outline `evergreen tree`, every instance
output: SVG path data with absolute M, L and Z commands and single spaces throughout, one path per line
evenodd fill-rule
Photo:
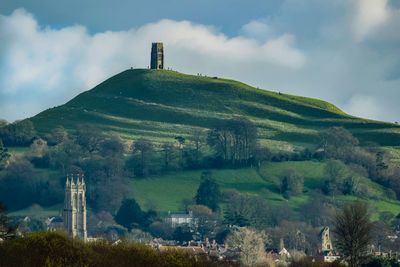
M 353 195 L 356 191 L 357 187 L 357 183 L 356 179 L 352 176 L 350 176 L 344 180 L 342 186 L 342 193 L 345 195 Z
M 201 181 L 202 180 L 196 194 L 195 199 L 197 205 L 203 205 L 209 207 L 212 211 L 216 211 L 219 208 L 218 203 L 220 199 L 220 195 L 221 195 L 219 186 L 216 182 L 211 176 L 211 172 L 203 172 Z
M 129 230 L 130 230 L 136 227 L 140 227 L 145 222 L 146 218 L 145 214 L 141 209 L 139 205 L 136 200 L 132 198 L 133 199 L 126 199 L 124 200 L 115 217 L 115 221 L 119 224 L 125 227 Z

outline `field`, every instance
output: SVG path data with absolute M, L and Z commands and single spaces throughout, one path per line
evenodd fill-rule
M 301 206 L 312 200 L 311 194 L 312 190 L 318 188 L 323 182 L 323 174 L 325 163 L 309 161 L 299 162 L 269 163 L 265 164 L 258 170 L 256 168 L 219 170 L 212 170 L 213 176 L 221 187 L 223 191 L 230 189 L 234 189 L 245 193 L 258 195 L 266 199 L 273 205 L 287 205 L 296 211 L 300 211 Z M 154 176 L 145 179 L 132 181 L 134 195 L 142 206 L 146 209 L 153 208 L 164 214 L 169 211 L 174 212 L 183 210 L 183 200 L 193 198 L 200 183 L 201 171 L 188 171 L 159 176 Z M 374 218 L 377 219 L 380 212 L 387 211 L 395 215 L 400 214 L 400 202 L 386 198 L 384 188 L 364 177 L 358 177 L 358 188 L 367 188 L 367 192 L 363 192 L 364 197 L 340 196 L 335 198 L 343 202 L 346 202 L 358 199 L 369 202 L 373 212 Z M 295 169 L 304 176 L 305 184 L 304 194 L 298 197 L 293 197 L 288 200 L 284 199 L 279 192 L 279 186 L 282 175 L 287 169 Z
M 42 219 L 54 216 L 59 216 L 61 215 L 62 207 L 64 206 L 60 205 L 62 204 L 44 208 L 38 205 L 35 204 L 25 209 L 23 209 L 9 213 L 10 216 L 21 216 L 23 217 L 28 216 L 32 218 L 38 218 Z
M 220 186 L 223 192 L 230 190 L 236 190 L 243 193 L 257 195 L 266 199 L 271 205 L 280 206 L 288 206 L 299 215 L 303 211 L 302 206 L 313 201 L 313 192 L 321 186 L 324 180 L 324 171 L 325 163 L 314 161 L 292 161 L 290 162 L 271 162 L 263 164 L 260 168 L 228 169 L 211 170 L 212 175 Z M 183 202 L 194 198 L 201 179 L 201 173 L 205 170 L 183 171 L 149 177 L 141 179 L 137 178 L 131 181 L 132 193 L 143 209 L 154 209 L 164 216 L 169 212 L 184 212 Z M 364 177 L 357 176 L 358 183 L 357 187 L 363 194 L 354 196 L 335 195 L 334 200 L 344 203 L 356 200 L 368 201 L 374 219 L 378 219 L 381 212 L 389 212 L 395 215 L 400 214 L 400 201 L 386 198 L 385 189 L 381 186 Z M 288 200 L 282 197 L 279 190 L 282 175 L 289 169 L 294 169 L 304 176 L 304 190 L 301 196 L 293 197 Z M 51 207 L 41 207 L 35 204 L 28 208 L 10 213 L 11 216 L 29 216 L 33 218 L 44 218 L 61 215 L 62 203 Z

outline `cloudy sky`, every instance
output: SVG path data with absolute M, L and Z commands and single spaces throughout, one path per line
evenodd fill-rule
M 388 121 L 400 120 L 400 8 L 399 0 L 207 0 L 164 0 L 142 1 L 120 0 L 71 0 L 67 1 L 41 0 L 0 0 L 0 117 L 11 121 L 31 116 L 47 108 L 62 104 L 84 90 L 88 90 L 110 76 L 130 67 L 145 68 L 149 65 L 150 45 L 152 41 L 163 41 L 166 48 L 166 66 L 185 73 L 199 73 L 236 79 L 259 87 L 294 94 L 319 98 L 332 102 L 350 114 L 358 116 Z

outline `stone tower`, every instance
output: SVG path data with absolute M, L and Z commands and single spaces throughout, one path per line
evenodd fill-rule
M 159 42 L 155 42 L 157 43 L 152 43 L 151 56 L 151 60 L 150 65 L 151 69 L 164 69 L 164 54 L 163 43 Z
M 321 232 L 321 238 L 322 244 L 321 246 L 322 252 L 329 252 L 333 250 L 332 243 L 330 237 L 329 227 L 324 227 Z
M 86 241 L 87 237 L 86 214 L 87 214 L 86 205 L 86 196 L 85 198 L 86 187 L 83 175 L 78 174 L 76 177 L 76 181 L 74 181 L 74 175 L 67 176 L 65 191 L 65 196 L 63 213 L 63 217 L 64 227 L 68 234 L 73 237 L 77 237 L 85 241 Z

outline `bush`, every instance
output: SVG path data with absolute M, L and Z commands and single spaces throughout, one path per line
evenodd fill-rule
M 313 262 L 312 259 L 313 258 L 308 257 L 306 258 L 304 258 L 298 261 L 294 261 L 290 263 L 289 267 L 307 267 L 311 266 L 316 267 L 342 267 L 347 266 L 337 262 L 330 263 L 326 262 L 318 261 Z
M 59 232 L 38 232 L 19 238 L 12 240 L 7 240 L 0 244 L 0 258 L 1 266 L 16 267 L 21 267 L 28 266 L 32 267 L 53 266 L 61 267 L 66 266 L 70 267 L 77 266 L 94 266 L 98 267 L 119 266 L 123 267 L 148 266 L 218 266 L 203 258 L 199 257 L 195 258 L 189 254 L 183 253 L 173 249 L 162 252 L 158 251 L 147 246 L 130 242 L 122 242 L 117 245 L 111 245 L 105 242 L 85 243 L 78 240 L 74 240 Z

